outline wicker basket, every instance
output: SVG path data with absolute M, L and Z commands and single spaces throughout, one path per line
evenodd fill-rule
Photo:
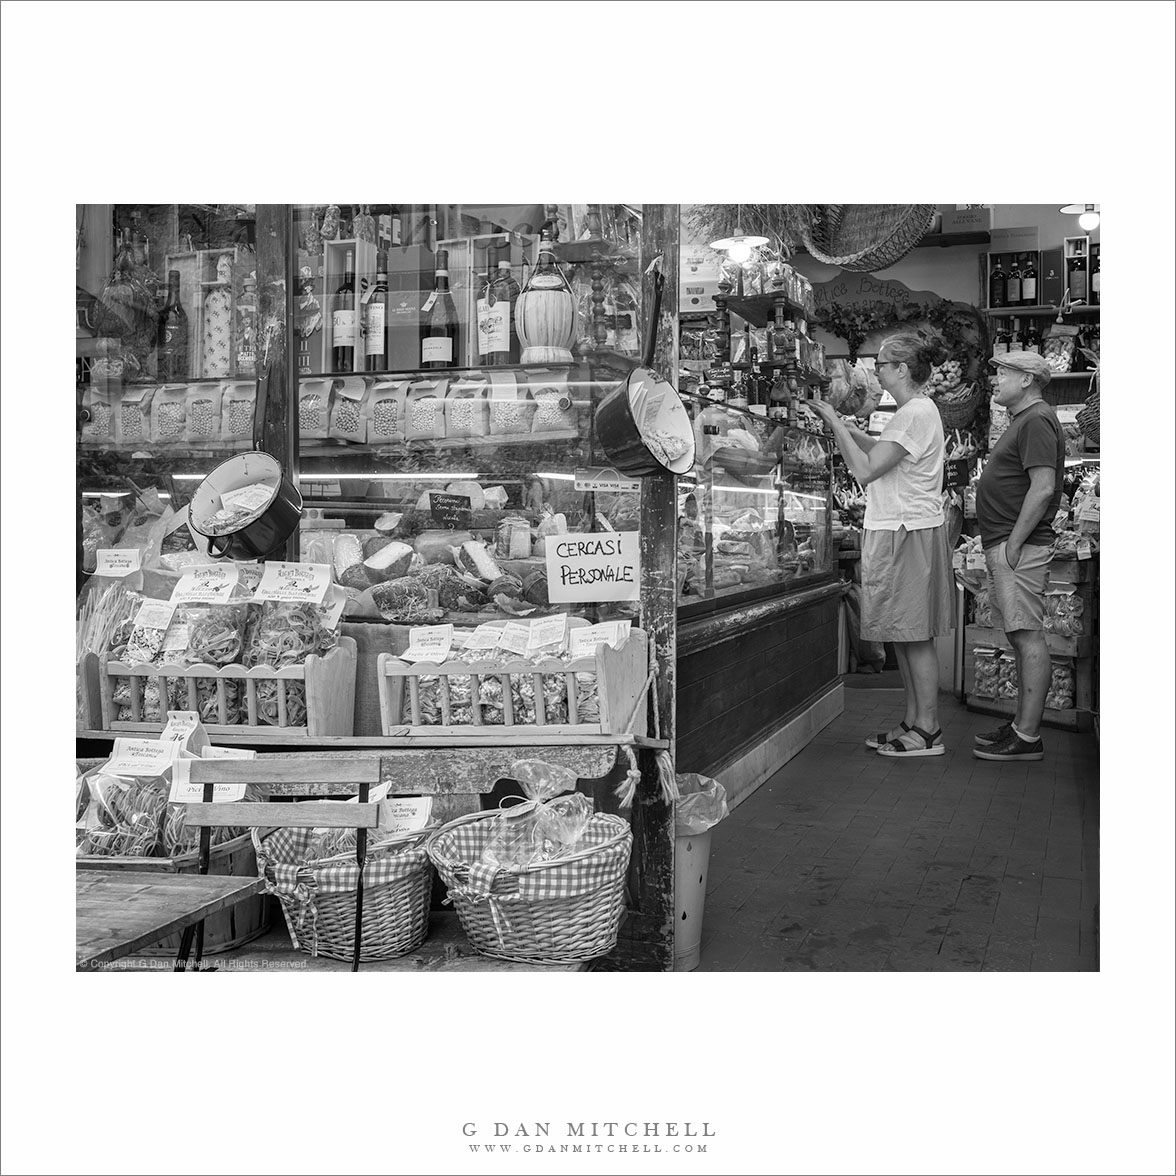
M 267 892 L 278 895 L 294 949 L 349 962 L 353 957 L 358 867 L 352 854 L 314 861 L 305 860 L 312 831 L 307 828 L 280 829 L 264 837 L 253 831 L 260 874 L 268 878 Z M 419 946 L 427 936 L 433 872 L 424 847 L 423 834 L 412 841 L 394 841 L 376 846 L 366 857 L 360 962 L 383 960 L 405 955 Z
M 958 399 L 946 400 L 942 398 L 932 398 L 940 413 L 944 429 L 965 429 L 972 423 L 984 398 L 985 390 L 980 381 L 972 383 L 969 394 Z
M 873 272 L 893 265 L 910 251 L 929 230 L 937 207 L 932 204 L 883 204 L 861 205 L 826 204 L 809 206 L 810 216 L 802 234 L 805 246 L 815 259 L 851 272 Z
M 624 883 L 632 846 L 632 830 L 622 817 L 598 813 L 590 820 L 579 850 L 559 859 L 508 872 L 477 864 L 494 828 L 492 820 L 504 810 L 493 810 L 459 817 L 433 834 L 425 848 L 446 885 L 470 945 L 482 955 L 535 965 L 584 962 L 606 955 L 615 947 L 624 905 Z
M 1086 399 L 1084 407 L 1077 415 L 1075 419 L 1080 430 L 1090 443 L 1096 446 L 1100 446 L 1100 390 L 1096 387 L 1095 391 Z

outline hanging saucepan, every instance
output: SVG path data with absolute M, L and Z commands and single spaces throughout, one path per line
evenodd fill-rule
M 692 422 L 674 386 L 652 369 L 664 277 L 659 268 L 654 275 L 653 299 L 642 365 L 633 369 L 621 384 L 600 401 L 595 414 L 596 437 L 612 465 L 620 472 L 633 477 L 666 472 L 685 474 L 694 467 L 695 445 Z
M 302 495 L 285 475 L 277 459 L 260 450 L 262 423 L 264 419 L 268 378 L 259 379 L 254 422 L 254 451 L 237 455 L 216 466 L 200 483 L 192 498 L 189 515 L 190 525 L 199 536 L 207 540 L 209 555 L 245 560 L 263 559 L 275 555 L 298 526 L 303 507 Z

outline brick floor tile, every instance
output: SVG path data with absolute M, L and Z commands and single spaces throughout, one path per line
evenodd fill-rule
M 1093 961 L 1078 955 L 1068 954 L 1049 951 L 1042 951 L 1033 953 L 1031 971 L 1098 971 L 1097 967 Z
M 1045 950 L 1055 951 L 1060 953 L 1076 955 L 1080 954 L 1080 924 L 1078 918 L 1064 918 L 1039 915 L 1036 926 L 1036 938 Z

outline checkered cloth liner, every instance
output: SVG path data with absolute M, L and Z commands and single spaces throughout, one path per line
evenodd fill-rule
M 266 891 L 298 905 L 297 927 L 291 931 L 297 947 L 300 935 L 316 942 L 316 914 L 314 901 L 317 894 L 354 892 L 358 887 L 359 869 L 353 855 L 323 866 L 308 858 L 308 850 L 315 832 L 307 828 L 279 828 L 263 837 L 254 829 L 252 835 L 257 857 L 259 875 L 267 879 Z M 364 875 L 365 889 L 407 878 L 421 869 L 428 859 L 422 839 L 414 842 L 397 842 L 370 850 L 365 860 Z
M 487 813 L 485 819 L 454 825 L 439 832 L 429 844 L 430 856 L 452 891 L 475 901 L 490 897 L 503 902 L 525 902 L 569 898 L 589 893 L 616 882 L 627 870 L 633 835 L 628 824 L 622 817 L 598 813 L 591 818 L 572 857 L 534 864 L 516 871 L 480 864 L 481 853 L 493 830 L 493 814 Z M 576 856 L 595 849 L 593 853 Z

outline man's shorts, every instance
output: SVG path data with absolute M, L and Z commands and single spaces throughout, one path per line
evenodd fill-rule
M 1017 568 L 1011 568 L 1005 553 L 1006 542 L 1002 541 L 997 547 L 985 549 L 984 553 L 989 576 L 989 599 L 993 624 L 1007 633 L 1020 630 L 1042 631 L 1043 627 L 1044 607 L 1044 591 L 1052 552 L 1048 546 L 1024 545 Z

